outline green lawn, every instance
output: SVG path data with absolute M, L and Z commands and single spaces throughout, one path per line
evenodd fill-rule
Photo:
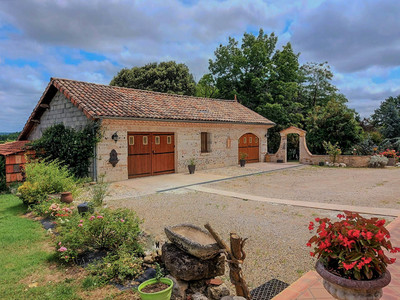
M 50 237 L 46 235 L 46 231 L 41 227 L 40 223 L 22 216 L 26 212 L 26 208 L 18 198 L 12 195 L 0 195 L 0 299 L 81 299 L 77 296 L 76 292 L 79 287 L 76 281 L 67 278 L 60 282 L 42 282 L 43 278 L 51 278 L 51 269 L 49 269 L 52 254 L 51 250 L 46 249 L 51 241 Z M 29 287 L 29 283 L 35 285 L 35 282 L 24 281 L 28 276 L 32 276 L 33 280 L 37 282 L 38 287 Z

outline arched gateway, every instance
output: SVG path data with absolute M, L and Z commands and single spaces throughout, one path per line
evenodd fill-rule
M 296 127 L 292 126 L 286 129 L 280 131 L 281 139 L 280 145 L 278 151 L 274 154 L 270 155 L 270 161 L 275 162 L 282 162 L 287 163 L 287 134 L 299 134 L 299 163 L 308 163 L 312 155 L 307 146 L 305 136 L 306 138 L 306 131 Z

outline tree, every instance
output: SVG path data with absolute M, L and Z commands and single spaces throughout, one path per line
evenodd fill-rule
M 194 95 L 196 85 L 192 75 L 189 71 L 189 68 L 184 64 L 178 64 L 172 60 L 167 62 L 155 63 L 149 63 L 142 67 L 134 67 L 131 69 L 123 69 L 114 77 L 110 83 L 110 85 L 124 87 L 155 91 L 160 92 L 187 95 Z
M 326 105 L 329 100 L 330 100 L 332 95 L 337 92 L 337 88 L 331 84 L 331 82 L 333 75 L 327 62 L 320 63 L 310 62 L 312 63 L 307 63 L 302 66 L 301 69 L 303 83 L 302 84 L 301 97 L 304 104 L 307 108 L 311 109 L 317 106 L 317 105 L 322 106 Z
M 199 81 L 196 86 L 196 91 L 195 95 L 198 97 L 213 98 L 218 98 L 219 94 L 215 81 L 211 74 L 205 74 Z
M 242 39 L 242 43 L 240 47 L 238 42 L 233 38 L 229 37 L 229 41 L 226 46 L 220 45 L 215 52 L 215 60 L 209 60 L 209 69 L 216 82 L 216 86 L 222 99 L 234 99 L 235 94 L 242 104 L 254 110 L 255 108 L 264 103 L 267 97 L 268 85 L 267 85 L 271 70 L 271 59 L 278 38 L 272 33 L 269 37 L 261 28 L 257 37 L 252 34 L 245 33 Z
M 316 106 L 309 114 L 306 120 L 307 138 L 307 143 L 310 149 L 313 154 L 325 154 L 323 145 L 323 141 L 329 142 L 333 144 L 338 143 L 339 147 L 345 152 L 351 150 L 353 146 L 361 140 L 362 129 L 357 119 L 358 115 L 353 109 L 349 109 L 346 105 L 347 100 L 342 94 L 337 94 L 330 99 L 325 106 Z
M 396 97 L 390 97 L 386 99 L 381 103 L 379 108 L 375 110 L 374 114 L 372 116 L 373 124 L 378 127 L 380 131 L 386 139 L 390 139 L 400 137 L 400 95 Z

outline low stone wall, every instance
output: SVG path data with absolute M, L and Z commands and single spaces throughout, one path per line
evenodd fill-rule
M 369 162 L 371 156 L 346 155 L 340 155 L 337 159 L 337 163 L 345 163 L 347 166 L 352 167 L 368 167 Z M 322 161 L 325 162 L 327 161 L 330 162 L 330 158 L 329 155 L 308 155 L 300 159 L 300 163 L 304 164 L 317 165 Z M 267 154 L 265 160 L 267 162 L 277 162 L 278 158 L 275 154 Z
M 346 155 L 341 155 L 337 157 L 337 163 L 344 163 L 348 166 L 353 167 L 368 167 L 369 162 L 371 156 Z M 329 161 L 330 163 L 330 159 L 329 155 L 312 155 L 311 157 L 307 157 L 303 159 L 302 159 L 301 163 L 306 164 L 318 165 L 320 161 L 324 162 Z

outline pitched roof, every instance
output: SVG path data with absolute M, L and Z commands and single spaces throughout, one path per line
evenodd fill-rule
M 4 155 L 5 156 L 21 152 L 25 150 L 25 144 L 26 144 L 30 141 L 16 141 L 12 142 L 8 142 L 4 144 L 0 144 L 0 155 Z
M 274 125 L 274 123 L 251 110 L 234 100 L 226 100 L 194 97 L 190 96 L 170 94 L 134 89 L 90 83 L 72 80 L 56 78 L 51 78 L 51 80 L 25 126 L 19 138 L 20 139 L 26 138 L 35 121 L 39 120 L 45 109 L 57 91 L 61 92 L 77 107 L 82 110 L 87 117 L 91 119 L 108 118 L 131 118 L 187 121 L 216 122 L 223 122 L 268 125 Z

